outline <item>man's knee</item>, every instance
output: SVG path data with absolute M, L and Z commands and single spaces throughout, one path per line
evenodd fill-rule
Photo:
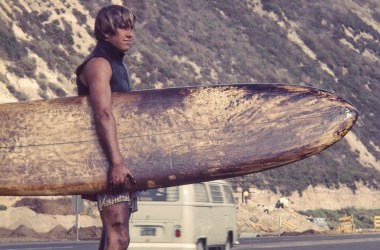
M 118 249 L 125 249 L 129 246 L 130 240 L 129 233 L 128 224 L 121 222 L 116 222 L 112 224 L 112 232 L 110 232 L 109 239 L 110 237 L 110 241 L 117 245 L 117 246 L 121 248 L 116 248 Z
M 103 207 L 101 214 L 103 225 L 106 229 L 106 249 L 118 250 L 125 249 L 129 246 L 130 239 L 129 234 L 129 224 L 128 203 L 118 203 L 110 206 Z

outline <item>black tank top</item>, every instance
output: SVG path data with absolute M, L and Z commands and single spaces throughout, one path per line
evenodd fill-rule
M 97 57 L 101 57 L 106 59 L 110 63 L 112 70 L 112 74 L 110 82 L 111 92 L 125 92 L 130 91 L 130 82 L 128 73 L 127 68 L 123 61 L 124 53 L 116 48 L 110 43 L 106 41 L 98 41 L 98 42 L 95 48 L 80 66 L 77 68 L 76 73 L 77 79 L 76 79 L 78 95 L 89 95 L 89 88 L 87 87 L 80 81 L 79 76 L 82 72 L 87 62 L 91 59 Z

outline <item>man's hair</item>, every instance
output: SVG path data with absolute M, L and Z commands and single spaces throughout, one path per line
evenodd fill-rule
M 98 13 L 95 22 L 94 34 L 96 39 L 101 41 L 105 39 L 105 34 L 110 34 L 111 36 L 116 35 L 117 28 L 125 29 L 129 28 L 133 29 L 136 18 L 134 14 L 127 8 L 119 5 L 111 5 L 102 8 Z

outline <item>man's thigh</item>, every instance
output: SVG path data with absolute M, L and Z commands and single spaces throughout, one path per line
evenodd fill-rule
M 129 202 L 120 202 L 112 205 L 106 206 L 103 207 L 102 211 L 100 211 L 100 213 L 103 224 L 107 231 L 120 230 L 128 230 L 130 213 L 129 210 Z

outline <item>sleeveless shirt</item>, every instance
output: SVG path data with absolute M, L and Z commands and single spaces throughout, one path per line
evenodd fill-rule
M 111 92 L 125 92 L 130 91 L 130 82 L 128 73 L 127 68 L 123 61 L 124 53 L 118 49 L 110 43 L 106 41 L 98 41 L 98 42 L 95 48 L 80 66 L 77 68 L 76 73 L 77 78 L 76 82 L 78 95 L 89 95 L 89 88 L 80 81 L 79 76 L 82 72 L 87 62 L 92 58 L 101 57 L 105 59 L 110 63 L 112 70 L 112 74 L 110 82 Z
M 100 57 L 104 58 L 110 63 L 112 70 L 112 75 L 110 81 L 111 92 L 125 92 L 130 91 L 130 84 L 129 77 L 126 65 L 123 62 L 124 52 L 120 51 L 114 46 L 110 43 L 106 41 L 98 41 L 98 42 L 95 48 L 80 66 L 77 68 L 76 73 L 77 78 L 76 81 L 78 89 L 77 88 L 78 95 L 89 95 L 89 88 L 80 81 L 79 76 L 82 72 L 86 64 L 89 60 L 93 58 Z M 120 202 L 129 201 L 129 208 L 131 213 L 137 211 L 137 192 L 132 192 L 130 193 L 127 191 L 120 194 L 98 194 L 97 198 L 99 210 L 101 211 L 103 206 L 111 205 Z

